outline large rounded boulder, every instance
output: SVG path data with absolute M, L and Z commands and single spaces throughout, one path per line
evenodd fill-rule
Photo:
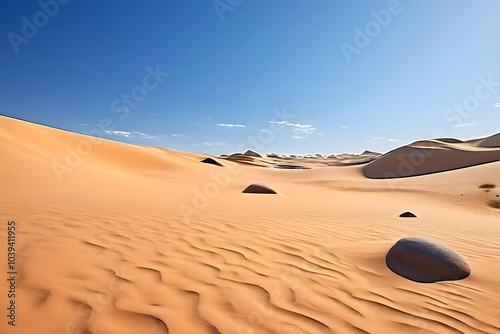
M 410 280 L 423 283 L 430 283 L 439 281 L 458 280 L 463 279 L 469 276 L 471 272 L 470 268 L 463 257 L 451 249 L 445 246 L 433 241 L 420 238 L 403 238 L 398 241 L 389 251 L 386 257 L 386 264 L 393 272 Z

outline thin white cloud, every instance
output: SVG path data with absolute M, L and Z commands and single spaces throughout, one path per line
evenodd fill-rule
M 340 127 L 344 129 L 350 127 L 346 125 L 344 125 Z
M 308 124 L 293 123 L 289 123 L 286 125 L 298 128 L 310 128 L 313 126 Z
M 317 129 L 317 128 L 310 124 L 290 123 L 292 122 L 282 121 L 271 121 L 268 123 L 272 124 L 283 125 L 288 126 L 293 128 L 292 130 L 293 134 L 292 138 L 297 139 L 301 139 L 305 138 L 310 135 L 314 134 Z
M 387 138 L 380 136 L 377 136 L 366 139 L 364 141 L 374 145 L 384 144 L 391 143 L 400 143 L 404 142 L 403 140 L 391 138 Z
M 102 124 L 96 123 L 79 123 L 79 125 L 84 126 L 102 126 Z
M 285 121 L 269 121 L 270 124 L 285 125 L 289 124 L 289 122 Z
M 477 122 L 473 122 L 469 123 L 465 123 L 455 124 L 453 127 L 457 128 L 471 126 L 477 124 Z
M 313 126 L 308 124 L 293 123 L 286 121 L 269 121 L 270 124 L 284 125 L 299 128 L 309 128 Z
M 116 131 L 106 130 L 105 132 L 112 135 L 115 135 L 127 137 L 127 138 L 130 137 L 131 133 L 132 132 L 124 131 Z
M 123 135 L 127 137 L 141 138 L 148 139 L 154 139 L 158 137 L 158 136 L 151 135 L 136 131 L 129 132 L 123 131 L 114 131 L 114 134 Z
M 216 124 L 216 126 L 223 127 L 232 127 L 245 128 L 246 126 L 241 124 L 237 124 L 223 123 L 220 123 Z
M 138 137 L 144 138 L 147 139 L 154 139 L 160 137 L 159 135 L 151 135 L 140 132 L 135 131 L 133 132 L 132 133 L 132 134 Z
M 269 123 L 273 124 L 284 125 L 299 128 L 305 128 L 312 127 L 312 125 L 296 123 L 293 123 L 285 121 L 270 121 Z
M 301 127 L 295 128 L 292 130 L 295 135 L 302 136 L 306 136 L 314 134 L 317 128 L 313 127 L 310 125 L 306 126 L 308 127 Z
M 500 103 L 496 103 L 492 106 L 495 108 L 500 108 Z
M 129 108 L 125 107 L 120 107 L 120 108 L 116 110 L 112 110 L 114 111 L 112 112 L 123 113 L 129 114 L 130 112 Z
M 203 143 L 202 144 L 202 145 L 209 146 L 224 146 L 228 144 L 224 142 L 205 142 Z
M 155 135 L 147 134 L 142 132 L 136 131 L 130 131 L 106 130 L 105 132 L 111 135 L 118 136 L 126 137 L 127 138 L 133 138 L 149 140 L 162 140 L 166 139 L 170 137 L 180 137 L 184 135 L 176 134 L 167 135 L 161 134 Z

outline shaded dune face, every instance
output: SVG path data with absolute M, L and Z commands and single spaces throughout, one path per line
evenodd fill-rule
M 290 165 L 284 164 L 280 164 L 273 167 L 280 169 L 310 169 L 312 168 L 296 165 Z
M 271 188 L 265 185 L 261 184 L 252 184 L 243 190 L 243 193 L 260 194 L 276 194 L 278 193 Z
M 464 279 L 470 275 L 471 269 L 464 259 L 456 252 L 445 246 L 429 240 L 418 238 L 403 238 L 396 243 L 389 251 L 386 257 L 386 263 L 389 268 L 397 274 L 413 281 L 424 283 L 429 283 L 441 281 L 456 280 Z
M 497 147 L 495 148 L 500 148 L 500 133 L 486 138 L 481 141 L 478 146 L 481 147 L 488 148 Z
M 429 142 L 419 142 L 396 149 L 386 154 L 371 162 L 363 168 L 363 175 L 368 178 L 377 179 L 384 179 L 409 177 L 441 172 L 493 162 L 500 161 L 500 149 L 484 149 L 457 147 L 445 143 L 428 141 Z
M 452 138 L 439 138 L 435 140 L 440 141 L 446 143 L 464 143 L 464 141 L 458 139 Z

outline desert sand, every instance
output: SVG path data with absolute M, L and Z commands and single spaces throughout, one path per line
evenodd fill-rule
M 0 262 L 3 274 L 0 283 L 0 333 L 31 334 L 48 333 L 114 334 L 219 333 L 239 334 L 260 333 L 500 333 L 500 211 L 485 204 L 500 194 L 499 187 L 486 192 L 478 187 L 486 182 L 500 186 L 500 135 L 471 141 L 429 139 L 410 144 L 383 155 L 370 152 L 359 155 L 300 157 L 239 155 L 209 158 L 221 165 L 200 162 L 210 156 L 161 148 L 136 146 L 82 135 L 0 116 L 0 149 L 2 154 L 0 180 Z M 434 240 L 460 254 L 471 268 L 471 275 L 461 280 L 420 283 L 401 277 L 386 267 L 386 254 L 400 238 L 423 238 Z M 16 221 L 16 327 L 8 326 L 7 237 L 8 221 Z M 253 183 L 266 184 L 278 194 L 248 194 L 241 191 Z M 418 218 L 399 218 L 404 211 L 412 211 Z M 277 165 L 290 165 L 309 168 L 281 168 Z

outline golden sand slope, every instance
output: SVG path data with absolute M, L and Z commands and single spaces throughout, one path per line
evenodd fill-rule
M 362 166 L 316 168 L 309 170 L 281 170 L 242 165 L 226 160 L 223 167 L 200 163 L 201 155 L 162 149 L 135 146 L 94 139 L 0 116 L 0 147 L 2 154 L 0 181 L 0 262 L 4 268 L 6 256 L 5 244 L 8 219 L 17 222 L 17 321 L 15 329 L 7 326 L 5 315 L 0 322 L 0 333 L 30 334 L 35 333 L 151 334 L 166 333 L 498 333 L 500 329 L 500 236 L 499 212 L 484 204 L 499 191 L 485 193 L 477 188 L 484 182 L 500 184 L 500 162 L 419 177 L 388 180 L 365 179 Z M 412 236 L 430 238 L 448 246 L 464 256 L 472 268 L 472 275 L 461 281 L 420 284 L 399 277 L 387 268 L 384 261 L 386 253 L 399 238 Z M 279 195 L 241 194 L 244 188 L 255 181 L 273 186 Z M 86 142 L 92 142 L 88 154 L 66 161 L 68 151 L 81 149 Z M 1 308 L 6 309 L 7 283 L 3 278 L 0 282 Z M 406 209 L 420 216 L 412 221 L 397 218 Z

